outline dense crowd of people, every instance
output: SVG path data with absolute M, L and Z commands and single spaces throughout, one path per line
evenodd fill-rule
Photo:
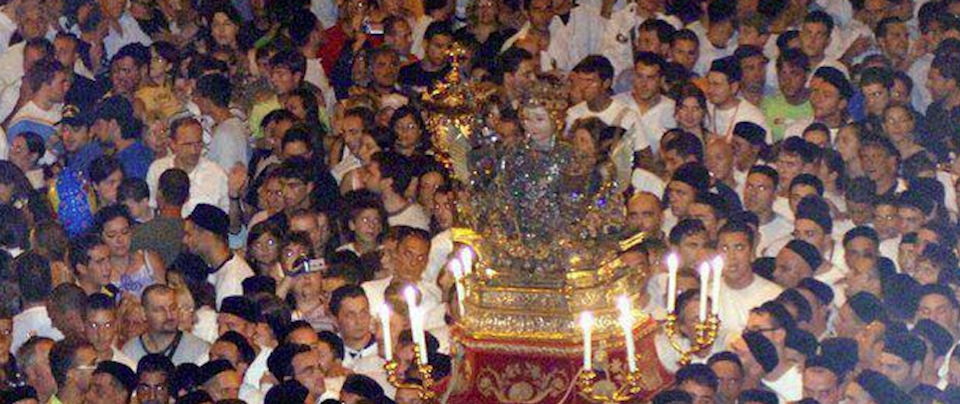
M 667 255 L 679 258 L 676 313 L 681 346 L 696 340 L 698 266 L 718 255 L 724 258 L 718 339 L 684 366 L 664 333 L 654 336 L 657 356 L 676 381 L 655 397 L 654 403 L 960 404 L 960 225 L 960 0 L 155 0 L 5 0 L 0 8 L 0 313 L 0 404 L 341 403 L 421 403 L 405 289 L 412 284 L 425 315 L 427 358 L 439 382 L 451 374 L 451 328 L 460 318 L 454 275 L 446 268 L 460 205 L 470 200 L 474 182 L 457 175 L 427 116 L 423 95 L 453 75 L 486 93 L 468 156 L 504 179 L 517 210 L 531 218 L 516 225 L 520 236 L 542 241 L 552 220 L 588 221 L 551 212 L 564 189 L 549 181 L 530 184 L 526 164 L 546 177 L 587 177 L 588 189 L 614 189 L 626 215 L 623 234 L 647 233 L 646 241 L 621 252 L 622 263 L 647 275 L 638 303 L 657 322 L 667 316 Z M 393 347 L 401 388 L 387 381 L 385 344 Z

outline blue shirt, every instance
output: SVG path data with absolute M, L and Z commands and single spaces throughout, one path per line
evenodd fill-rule
M 120 163 L 125 177 L 134 178 L 145 179 L 149 168 L 154 159 L 154 152 L 138 140 L 134 143 L 121 151 L 117 152 L 115 156 Z
M 75 153 L 68 155 L 66 159 L 66 165 L 65 170 L 68 170 L 87 173 L 90 163 L 104 154 L 98 141 L 92 141 L 83 147 Z

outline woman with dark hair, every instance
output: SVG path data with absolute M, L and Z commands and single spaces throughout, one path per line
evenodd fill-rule
M 66 232 L 63 227 L 58 222 L 51 220 L 44 220 L 31 229 L 29 236 L 30 245 L 34 251 L 48 259 L 51 267 L 52 283 L 54 287 L 64 283 L 74 283 L 74 278 L 71 268 L 69 267 L 67 255 L 70 249 L 70 241 Z
M 431 147 L 431 141 L 430 134 L 422 117 L 419 110 L 411 106 L 407 105 L 396 110 L 393 114 L 390 121 L 389 128 L 393 135 L 394 140 L 393 145 L 393 150 L 407 157 L 414 158 L 427 155 Z
M 34 192 L 33 188 L 29 180 L 22 171 L 13 163 L 7 160 L 0 160 L 0 204 L 13 205 L 19 202 L 25 204 L 26 202 Z
M 280 244 L 284 237 L 282 229 L 275 223 L 270 221 L 264 221 L 253 226 L 250 230 L 247 237 L 247 250 L 246 259 L 256 274 L 271 277 L 279 283 L 284 277 L 279 264 L 280 260 Z
M 121 291 L 139 298 L 145 288 L 156 283 L 164 283 L 166 279 L 166 267 L 157 254 L 148 250 L 132 251 L 131 246 L 132 237 L 131 226 L 132 221 L 125 207 L 121 205 L 112 205 L 102 209 L 96 214 L 95 225 L 96 230 L 110 250 L 110 261 L 113 268 L 115 282 Z
M 676 104 L 675 117 L 678 127 L 695 135 L 705 143 L 709 137 L 718 135 L 711 132 L 706 128 L 705 119 L 708 110 L 706 97 L 702 90 L 694 85 L 690 84 L 681 86 L 675 91 L 674 97 Z

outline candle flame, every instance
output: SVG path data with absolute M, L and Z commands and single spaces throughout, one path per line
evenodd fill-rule
M 594 318 L 591 312 L 585 311 L 580 314 L 580 325 L 582 329 L 587 330 L 592 329 L 594 322 Z
M 717 255 L 712 259 L 710 263 L 711 267 L 715 270 L 718 270 L 723 267 L 724 263 L 723 257 L 719 255 Z
M 679 258 L 676 253 L 672 253 L 667 256 L 667 262 L 668 270 L 673 271 L 677 271 L 679 267 Z

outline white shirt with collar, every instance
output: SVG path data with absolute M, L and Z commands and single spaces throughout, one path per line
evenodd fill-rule
M 204 203 L 216 206 L 225 212 L 229 212 L 228 178 L 225 170 L 216 163 L 201 157 L 196 167 L 187 173 L 190 180 L 190 187 L 189 198 L 182 211 L 184 217 L 188 216 L 196 205 Z M 156 207 L 156 198 L 160 176 L 166 171 L 175 167 L 174 161 L 175 156 L 171 155 L 154 161 L 148 170 L 146 180 L 150 190 L 150 207 Z
M 35 336 L 51 338 L 55 341 L 63 340 L 64 336 L 61 331 L 54 327 L 48 313 L 46 306 L 42 305 L 26 309 L 15 315 L 13 319 L 12 341 L 10 349 L 10 354 L 15 354 L 18 349 L 31 337 Z
M 255 275 L 252 270 L 242 256 L 233 253 L 232 257 L 222 264 L 215 272 L 207 276 L 207 282 L 214 286 L 216 293 L 216 302 L 218 308 L 222 302 L 226 297 L 235 296 L 239 296 L 243 294 L 242 284 L 243 280 Z
M 633 149 L 636 151 L 640 151 L 650 147 L 646 137 L 641 131 L 640 118 L 639 114 L 633 109 L 626 104 L 616 98 L 612 98 L 609 105 L 603 111 L 594 111 L 590 110 L 585 101 L 571 107 L 567 110 L 566 119 L 566 127 L 568 131 L 577 120 L 589 118 L 599 118 L 605 125 L 619 127 L 625 130 L 624 139 L 632 139 Z
M 422 281 L 426 283 L 435 283 L 438 278 L 440 273 L 445 267 L 448 261 L 449 256 L 453 251 L 453 233 L 452 229 L 447 229 L 434 236 L 431 240 L 427 266 L 422 275 Z
M 139 24 L 133 16 L 126 10 L 117 21 L 121 28 L 121 32 L 116 31 L 111 25 L 107 35 L 103 40 L 104 47 L 107 58 L 112 58 L 123 46 L 134 43 L 139 43 L 145 46 L 151 46 L 153 42 L 151 38 L 141 29 Z
M 549 64 L 541 66 L 542 71 L 548 71 L 556 69 L 562 72 L 569 72 L 585 57 L 598 52 L 600 48 L 601 38 L 605 21 L 600 14 L 600 9 L 590 5 L 577 5 L 572 8 L 569 14 L 568 22 L 564 23 L 560 16 L 555 16 L 549 25 L 550 35 L 550 42 L 546 51 L 548 56 Z
M 385 358 L 376 355 L 362 357 L 353 363 L 353 367 L 347 367 L 355 373 L 369 377 L 375 381 L 383 388 L 385 396 L 392 399 L 395 395 L 396 389 L 388 380 L 387 374 L 384 368 L 386 364 Z M 346 363 L 343 364 L 346 368 Z
M 375 338 L 371 334 L 371 339 L 365 347 L 359 350 L 354 349 L 344 345 L 344 358 L 341 364 L 348 369 L 358 372 L 357 366 L 362 362 L 359 362 L 362 358 L 375 357 L 379 358 L 379 348 Z
M 369 281 L 362 283 L 361 286 L 367 298 L 370 312 L 373 317 L 379 319 L 379 309 L 385 301 L 385 292 L 395 277 L 391 276 L 386 278 Z M 428 313 L 434 311 L 436 307 L 441 305 L 442 292 L 436 284 L 436 282 L 429 282 L 422 280 L 416 285 L 421 294 L 421 299 L 420 306 Z M 431 328 L 429 323 L 426 328 Z

